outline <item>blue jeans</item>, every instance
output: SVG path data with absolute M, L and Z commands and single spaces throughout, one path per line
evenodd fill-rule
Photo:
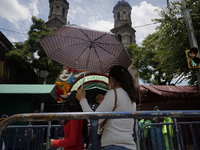
M 111 145 L 103 147 L 103 150 L 131 150 L 125 147 L 113 145 Z

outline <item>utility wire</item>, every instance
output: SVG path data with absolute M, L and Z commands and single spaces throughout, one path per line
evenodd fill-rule
M 154 24 L 158 24 L 156 23 L 149 23 L 151 24 L 147 24 L 138 26 L 133 27 L 133 28 L 137 28 L 145 26 L 153 25 Z
M 2 28 L 0 28 L 2 30 L 3 30 L 15 33 L 25 35 L 29 35 L 24 33 L 23 33 L 10 30 Z M 133 28 L 137 28 L 151 25 L 156 24 L 157 23 L 149 23 L 151 24 L 147 24 L 133 27 Z
M 6 29 L 2 28 L 0 28 L 2 30 L 3 30 L 15 33 L 26 35 L 29 35 L 27 34 L 18 32 Z

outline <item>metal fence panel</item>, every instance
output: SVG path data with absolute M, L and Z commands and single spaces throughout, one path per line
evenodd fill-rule
M 167 129 L 166 139 L 169 144 L 169 149 L 188 149 L 191 145 L 191 139 L 193 145 L 195 149 L 199 149 L 200 137 L 200 131 L 199 126 L 200 122 L 182 122 L 184 123 L 177 122 L 177 118 L 183 118 L 187 117 L 194 118 L 200 117 L 200 111 L 198 110 L 192 111 L 148 111 L 126 112 L 110 112 L 88 113 L 43 113 L 19 114 L 11 116 L 0 123 L 0 150 L 2 149 L 3 139 L 7 150 L 10 146 L 9 143 L 13 143 L 11 149 L 50 149 L 50 138 L 63 138 L 63 131 L 61 137 L 57 131 L 63 127 L 61 126 L 50 125 L 52 120 L 77 119 L 89 119 L 91 124 L 91 128 L 90 137 L 91 147 L 88 149 L 99 149 L 98 142 L 97 128 L 98 126 L 98 119 L 105 119 L 135 118 L 135 125 L 133 138 L 136 142 L 137 146 L 137 150 L 150 149 L 165 149 L 167 148 L 162 146 L 165 145 L 166 146 L 165 142 L 161 139 L 162 129 L 163 125 L 166 125 Z M 150 130 L 153 130 L 149 133 L 148 131 L 148 140 L 144 140 L 144 128 L 142 128 L 141 124 L 138 120 L 141 118 L 152 118 L 154 117 L 158 117 L 162 118 L 169 117 L 173 118 L 173 123 L 166 124 L 162 123 L 155 123 L 144 125 L 147 126 L 151 126 Z M 16 121 L 18 122 L 31 121 L 47 121 L 49 125 L 18 126 L 10 126 L 8 125 Z M 170 137 L 170 126 L 173 126 L 173 138 Z M 4 134 L 6 133 L 7 137 L 5 139 Z M 156 129 L 158 125 L 160 128 Z M 189 132 L 187 131 L 189 126 Z

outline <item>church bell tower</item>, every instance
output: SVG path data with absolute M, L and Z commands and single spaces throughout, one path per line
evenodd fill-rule
M 135 38 L 135 33 L 136 31 L 132 28 L 131 15 L 131 11 L 132 9 L 130 5 L 125 0 L 121 0 L 115 5 L 113 9 L 114 19 L 114 27 L 115 28 L 111 29 L 112 34 L 113 33 L 121 40 L 125 47 L 133 43 L 136 43 Z
M 67 23 L 67 16 L 69 7 L 69 3 L 65 0 L 49 0 L 49 12 L 48 21 L 46 23 L 47 27 L 51 28 L 54 31 L 58 29 Z

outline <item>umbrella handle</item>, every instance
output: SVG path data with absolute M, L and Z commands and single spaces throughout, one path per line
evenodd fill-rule
M 81 89 L 85 88 L 83 86 L 85 78 L 86 70 L 85 68 L 85 70 L 83 80 Z
M 83 86 L 85 78 L 86 73 L 88 66 L 89 58 L 90 58 L 91 46 L 90 48 L 89 55 L 87 61 L 84 75 L 83 82 L 82 83 L 82 87 L 81 87 L 83 90 Z

